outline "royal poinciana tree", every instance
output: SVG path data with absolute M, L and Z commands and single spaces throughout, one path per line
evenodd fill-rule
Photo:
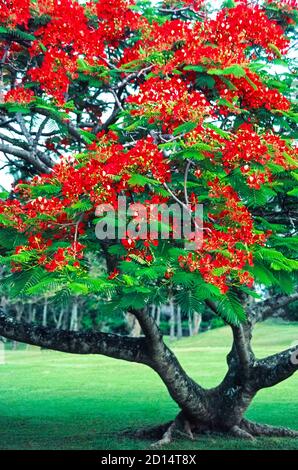
M 8 165 L 28 177 L 18 182 L 9 194 L 3 193 L 0 208 L 2 262 L 13 271 L 4 281 L 21 296 L 48 294 L 49 301 L 61 300 L 68 295 L 95 295 L 99 306 L 112 316 L 117 311 L 133 313 L 141 325 L 143 337 L 133 338 L 92 330 L 76 332 L 58 331 L 31 323 L 22 323 L 2 312 L 0 318 L 0 334 L 7 338 L 60 351 L 81 354 L 99 354 L 147 365 L 157 372 L 181 411 L 174 421 L 158 428 L 162 442 L 169 442 L 176 428 L 183 429 L 191 437 L 195 431 L 220 431 L 243 437 L 261 435 L 296 436 L 297 432 L 250 422 L 243 415 L 260 388 L 271 387 L 288 378 L 298 369 L 296 347 L 262 359 L 256 359 L 251 346 L 252 328 L 257 319 L 268 316 L 298 297 L 295 293 L 297 199 L 296 112 L 294 47 L 297 17 L 296 0 L 253 2 L 227 2 L 216 12 L 210 12 L 202 0 L 169 0 L 153 4 L 147 1 L 0 0 L 1 70 L 1 151 Z M 199 311 L 205 305 L 226 321 L 233 331 L 233 344 L 227 357 L 228 371 L 218 387 L 206 390 L 189 377 L 165 342 L 150 312 L 149 305 L 166 303 L 170 298 L 180 306 L 183 312 Z M 187 252 L 182 241 L 173 236 L 177 227 L 173 218 L 168 221 L 172 235 L 167 241 L 154 237 L 119 237 L 113 240 L 98 240 L 95 235 L 95 208 L 104 202 L 117 208 L 117 196 L 126 196 L 128 203 L 144 203 L 150 212 L 150 204 L 175 202 L 191 214 L 198 202 L 204 208 L 203 245 Z M 266 285 L 277 296 L 250 307 L 249 296 L 256 296 L 254 284 Z M 100 262 L 101 270 L 93 270 L 93 258 Z M 130 216 L 139 224 L 138 213 Z

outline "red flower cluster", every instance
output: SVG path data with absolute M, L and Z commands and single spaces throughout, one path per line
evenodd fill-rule
M 244 269 L 246 265 L 251 263 L 251 253 L 239 250 L 234 250 L 233 252 L 229 251 L 229 256 L 225 256 L 219 253 L 218 253 L 213 256 L 209 254 L 202 255 L 198 253 L 190 253 L 186 256 L 179 256 L 179 263 L 182 268 L 191 271 L 189 272 L 199 271 L 205 281 L 218 287 L 223 294 L 228 291 L 228 287 L 227 282 L 229 278 L 235 282 L 235 278 L 241 284 L 252 286 L 253 282 L 253 277 Z
M 52 178 L 60 183 L 62 187 L 61 192 L 68 202 L 75 201 L 82 195 L 90 196 L 92 203 L 101 203 L 106 202 L 114 204 L 120 191 L 129 190 L 128 180 L 130 179 L 131 174 L 136 173 L 146 175 L 151 175 L 155 178 L 163 182 L 169 179 L 169 167 L 164 157 L 151 137 L 138 140 L 134 146 L 126 151 L 123 146 L 117 142 L 106 145 L 106 135 L 99 138 L 98 144 L 93 144 L 89 147 L 91 152 L 86 161 L 84 166 L 80 165 L 77 161 L 63 161 L 54 167 Z
M 243 205 L 238 195 L 230 185 L 221 184 L 219 179 L 215 178 L 212 182 L 209 182 L 210 191 L 209 196 L 216 199 L 216 209 L 208 215 L 214 223 L 205 225 L 204 239 L 202 248 L 194 253 L 190 253 L 185 256 L 180 256 L 178 260 L 181 267 L 190 271 L 199 271 L 206 281 L 219 287 L 223 294 L 227 291 L 229 282 L 251 285 L 253 278 L 247 271 L 247 266 L 253 264 L 253 260 L 251 247 L 256 244 L 263 244 L 267 237 L 263 234 L 254 233 L 253 219 L 247 208 Z M 248 248 L 239 248 L 240 243 Z M 216 224 L 216 229 L 213 224 Z
M 15 252 L 17 254 L 21 253 L 23 251 L 38 250 L 42 251 L 46 249 L 52 245 L 52 241 L 50 240 L 44 240 L 42 235 L 41 233 L 37 233 L 28 237 L 28 244 L 25 246 L 20 246 L 16 247 Z
M 146 240 L 144 242 L 143 240 L 139 241 L 138 238 L 134 239 L 128 237 L 128 238 L 121 240 L 122 245 L 127 251 L 126 255 L 123 258 L 124 260 L 129 262 L 136 257 L 140 258 L 149 264 L 153 261 L 153 256 L 151 250 L 151 245 L 158 246 L 158 240 L 150 240 L 150 242 Z
M 24 88 L 25 87 L 18 87 L 10 90 L 5 94 L 4 99 L 5 102 L 16 102 L 22 104 L 28 104 L 34 100 L 34 93 L 32 90 Z
M 251 5 L 247 0 L 238 1 L 234 8 L 221 10 L 218 14 L 215 20 L 210 20 L 210 31 L 209 35 L 216 44 L 224 46 L 228 44 L 233 48 L 238 47 L 244 49 L 250 46 L 257 45 L 265 49 L 272 58 L 275 54 L 270 44 L 276 46 L 280 51 L 285 52 L 289 44 L 289 40 L 284 37 L 284 33 L 281 27 L 274 21 L 269 19 L 263 8 L 258 5 Z
M 119 63 L 119 65 L 125 64 L 137 60 L 141 60 L 145 62 L 151 62 L 155 64 L 156 70 L 160 70 L 161 66 L 157 59 L 158 55 L 157 54 L 164 51 L 173 51 L 175 47 L 179 47 L 188 40 L 191 30 L 190 22 L 178 20 L 170 20 L 160 24 L 154 21 L 152 23 L 144 22 L 141 29 L 142 31 L 142 40 L 137 40 L 134 46 L 125 50 L 122 58 Z M 162 67 L 164 72 L 172 70 L 171 61 L 169 66 L 166 64 Z
M 50 19 L 46 25 L 37 29 L 35 36 L 41 39 L 44 47 L 60 50 L 66 47 L 71 49 L 71 51 L 84 51 L 85 47 L 89 47 L 89 38 L 91 31 L 88 27 L 88 20 L 86 16 L 84 7 L 74 0 L 49 0 L 45 3 L 37 1 L 37 6 L 41 9 L 40 13 L 48 15 Z M 31 54 L 42 52 L 37 41 L 31 47 Z M 94 45 L 92 40 L 92 46 Z
M 122 155 L 126 161 L 126 165 L 123 165 L 122 171 L 130 173 L 136 172 L 141 170 L 141 174 L 151 173 L 153 177 L 162 182 L 169 181 L 170 177 L 169 167 L 162 153 L 159 151 L 157 146 L 154 142 L 151 136 L 144 139 L 140 139 L 127 153 Z
M 162 129 L 166 132 L 172 132 L 176 127 L 185 122 L 190 121 L 202 122 L 204 117 L 210 114 L 211 106 L 203 93 L 196 90 L 191 89 L 190 84 L 179 78 L 175 77 L 161 81 L 159 77 L 149 78 L 145 83 L 141 85 L 138 94 L 127 99 L 128 102 L 136 105 L 136 109 L 130 112 L 133 115 L 141 115 L 147 117 L 149 123 L 159 122 L 162 123 Z
M 263 184 L 272 182 L 272 175 L 270 171 L 271 170 L 265 169 L 265 171 L 257 171 L 251 172 L 247 178 L 247 183 L 249 187 L 256 189 L 260 189 Z
M 229 89 L 219 78 L 216 82 L 216 85 L 221 97 L 226 99 L 231 102 L 236 98 L 240 99 L 242 108 L 253 109 L 264 108 L 268 110 L 277 110 L 286 111 L 290 109 L 290 101 L 285 97 L 276 89 L 271 89 L 267 86 L 263 84 L 261 80 L 253 73 L 247 69 L 246 72 L 249 81 L 245 78 L 236 78 L 232 77 L 230 81 L 234 84 L 234 89 Z
M 63 269 L 63 267 L 71 263 L 75 268 L 79 268 L 80 266 L 78 259 L 82 259 L 83 257 L 82 251 L 85 246 L 79 243 L 75 242 L 70 246 L 66 249 L 62 248 L 58 248 L 58 250 L 54 253 L 53 257 L 49 262 L 45 264 L 45 268 L 50 272 L 55 271 L 58 269 Z M 47 260 L 42 260 L 45 261 Z
M 242 164 L 244 165 L 243 171 L 247 172 L 247 164 L 256 162 L 264 165 L 270 158 L 267 147 L 262 141 L 261 137 L 255 132 L 252 125 L 245 124 L 240 127 L 235 135 L 231 137 L 231 141 L 226 141 L 225 146 L 222 152 L 222 159 L 224 166 L 228 169 L 232 169 Z
M 260 243 L 262 244 L 265 240 L 264 235 L 254 233 L 254 226 L 252 216 L 247 208 L 242 202 L 238 195 L 231 185 L 222 184 L 217 177 L 212 181 L 207 184 L 210 188 L 209 197 L 215 198 L 217 203 L 216 208 L 211 214 L 212 220 L 219 224 L 230 229 L 221 233 L 220 237 L 218 233 L 215 236 L 207 235 L 207 243 L 210 249 L 214 249 L 218 248 L 217 244 L 221 242 L 217 238 L 217 237 L 222 238 L 230 249 L 240 241 L 248 246 Z
M 47 24 L 39 28 L 34 33 L 37 39 L 31 46 L 30 51 L 32 57 L 38 57 L 38 63 L 42 57 L 42 65 L 29 70 L 27 75 L 33 80 L 39 82 L 42 90 L 51 96 L 61 105 L 67 100 L 67 91 L 71 81 L 78 76 L 77 60 L 84 58 L 89 64 L 106 65 L 106 50 L 107 46 L 114 49 L 118 44 L 131 30 L 139 28 L 144 21 L 141 16 L 130 8 L 134 3 L 133 1 L 119 0 L 110 1 L 100 0 L 96 3 L 90 3 L 85 6 L 81 5 L 77 0 L 47 0 L 31 6 L 36 14 L 48 15 L 50 19 Z
M 298 158 L 297 147 L 290 147 L 287 142 L 277 135 L 268 132 L 265 136 L 266 144 L 271 152 L 273 156 L 272 158 L 274 163 L 286 169 L 297 169 L 297 164 Z
M 297 153 L 295 149 L 289 147 L 286 142 L 279 137 L 269 133 L 260 136 L 255 131 L 252 125 L 248 124 L 244 124 L 238 128 L 237 134 L 231 135 L 230 139 L 222 144 L 222 160 L 227 172 L 235 168 L 239 167 L 242 173 L 246 178 L 248 186 L 255 189 L 260 189 L 263 184 L 271 182 L 273 178 L 271 172 L 267 167 L 265 170 L 256 169 L 256 164 L 265 166 L 268 161 L 280 166 L 285 169 L 295 168 L 295 163 L 297 160 Z M 288 161 L 285 155 L 289 156 Z M 292 164 L 288 163 L 292 160 Z
M 283 16 L 280 25 L 266 15 L 273 0 L 258 6 L 247 1 L 237 1 L 233 8 L 224 8 L 216 15 L 197 22 L 190 12 L 200 10 L 203 0 L 166 0 L 162 5 L 173 10 L 187 7 L 179 20 L 177 15 L 155 15 L 154 11 L 138 13 L 132 0 L 102 0 L 87 2 L 76 0 L 0 1 L 0 21 L 5 27 L 26 30 L 28 40 L 20 42 L 4 39 L 1 45 L 1 58 L 9 76 L 11 65 L 27 62 L 21 86 L 17 85 L 11 73 L 12 89 L 5 94 L 5 102 L 28 104 L 35 100 L 33 90 L 25 88 L 26 82 L 34 80 L 34 89 L 39 97 L 43 93 L 53 99 L 51 115 L 55 121 L 55 111 L 71 99 L 74 113 L 69 115 L 70 120 L 78 119 L 78 131 L 91 130 L 91 144 L 77 156 L 61 158 L 49 174 L 33 178 L 30 184 L 19 184 L 14 191 L 15 198 L 0 202 L 1 221 L 24 234 L 26 242 L 15 250 L 14 269 L 40 264 L 49 271 L 78 269 L 85 247 L 80 243 L 90 228 L 95 207 L 102 202 L 116 205 L 118 195 L 125 195 L 136 202 L 137 198 L 149 206 L 167 200 L 161 187 L 174 174 L 168 196 L 190 202 L 191 208 L 200 200 L 209 204 L 202 248 L 179 258 L 180 267 L 200 272 L 205 280 L 216 285 L 225 293 L 230 283 L 251 285 L 249 270 L 255 245 L 265 244 L 267 234 L 256 232 L 251 215 L 235 190 L 223 181 L 233 181 L 230 174 L 234 169 L 236 175 L 241 171 L 250 187 L 256 189 L 271 183 L 274 164 L 284 169 L 291 169 L 296 158 L 295 152 L 284 140 L 270 132 L 263 131 L 262 115 L 269 111 L 288 111 L 291 103 L 277 90 L 269 88 L 250 66 L 258 54 L 272 58 L 286 51 L 289 43 L 284 33 L 288 31 Z M 154 263 L 154 240 L 128 239 L 122 240 L 123 260 L 141 259 L 142 265 Z M 95 137 L 98 122 L 105 107 L 101 94 L 118 88 L 122 107 L 116 101 L 112 116 L 117 133 L 104 131 Z M 75 138 L 66 136 L 63 140 L 52 136 L 41 143 L 49 150 L 59 154 L 63 144 L 76 148 Z M 237 127 L 237 115 L 246 116 L 245 109 L 252 113 L 251 123 Z M 173 216 L 169 223 L 172 236 L 178 230 L 178 222 Z M 163 265 L 162 276 L 169 280 L 175 271 Z M 285 0 L 287 15 L 292 9 L 292 0 Z M 108 278 L 115 279 L 119 273 L 116 268 Z M 222 121 L 224 127 L 216 131 L 215 123 Z M 173 130 L 186 123 L 179 135 Z M 189 159 L 185 172 L 185 163 L 180 154 Z M 4 75 L 5 88 L 11 82 Z M 139 126 L 139 115 L 146 124 Z M 88 133 L 81 132 L 88 143 Z M 186 182 L 190 190 L 187 195 Z
M 264 9 L 257 5 L 253 5 L 244 0 L 238 2 L 234 8 L 225 8 L 220 11 L 214 19 L 202 23 L 198 22 L 191 26 L 189 22 L 188 28 L 183 30 L 188 33 L 181 37 L 181 33 L 177 35 L 177 41 L 182 38 L 171 59 L 166 66 L 166 70 L 174 69 L 182 69 L 184 65 L 190 65 L 212 68 L 216 67 L 223 68 L 236 64 L 240 64 L 244 67 L 248 62 L 247 51 L 250 47 L 255 46 L 266 49 L 269 59 L 279 55 L 278 49 L 283 53 L 287 50 L 290 41 L 285 37 L 283 29 L 274 21 L 268 18 Z
M 43 265 L 49 270 L 61 269 L 76 260 L 74 266 L 78 266 L 77 260 L 81 258 L 84 246 L 77 242 L 77 237 L 84 234 L 86 223 L 89 217 L 93 215 L 97 205 L 104 202 L 115 204 L 118 196 L 123 190 L 130 196 L 131 190 L 130 178 L 133 173 L 152 176 L 161 181 L 169 180 L 169 168 L 168 164 L 151 137 L 141 139 L 131 148 L 127 150 L 118 142 L 116 134 L 108 133 L 108 135 L 100 135 L 97 144 L 91 145 L 85 161 L 65 158 L 55 165 L 51 173 L 33 178 L 30 185 L 19 183 L 13 191 L 18 195 L 19 199 L 0 201 L 0 214 L 4 215 L 8 223 L 23 232 L 29 233 L 28 243 L 17 250 L 37 250 L 36 262 Z M 60 248 L 50 255 L 40 253 L 46 246 L 48 252 L 51 244 L 46 244 L 41 238 L 40 231 L 46 234 L 48 239 L 58 240 L 62 239 L 70 244 L 68 248 Z M 32 193 L 37 185 L 39 187 L 45 184 L 58 187 L 59 196 L 45 197 L 40 196 L 33 198 Z M 84 211 L 84 215 L 79 221 L 75 220 L 69 211 L 74 204 L 84 201 L 89 203 L 90 209 Z M 147 262 L 151 261 L 150 247 L 145 245 L 142 249 L 131 246 L 126 247 L 134 249 L 133 253 L 144 258 Z M 144 186 L 134 186 L 134 193 L 144 191 Z M 14 267 L 20 269 L 21 265 Z
M 72 56 L 61 50 L 50 48 L 44 58 L 41 67 L 33 68 L 28 71 L 28 74 L 32 80 L 40 83 L 41 89 L 54 97 L 59 105 L 63 105 L 67 97 L 67 93 L 70 81 L 77 77 L 77 67 L 76 62 Z
M 28 21 L 30 17 L 30 9 L 29 11 L 31 0 L 0 0 L 0 23 L 3 23 L 10 27 L 14 27 L 18 25 L 26 26 Z
M 64 206 L 62 201 L 55 197 L 50 198 L 52 199 L 47 199 L 41 196 L 40 195 L 37 199 L 32 199 L 22 207 L 26 213 L 27 217 L 34 218 L 41 213 L 51 215 L 58 214 Z
M 143 20 L 138 13 L 135 12 L 130 8 L 136 4 L 133 0 L 99 0 L 96 4 L 96 8 L 97 16 L 102 34 L 106 41 L 110 42 L 115 46 L 118 44 L 119 40 L 124 38 L 128 29 L 135 30 L 141 26 Z

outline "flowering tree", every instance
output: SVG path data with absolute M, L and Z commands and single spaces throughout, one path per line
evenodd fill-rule
M 61 298 L 68 294 L 97 296 L 99 308 L 132 313 L 139 321 L 144 335 L 138 339 L 91 330 L 76 332 L 61 331 L 15 320 L 2 313 L 0 317 L 0 334 L 8 338 L 61 351 L 82 354 L 99 354 L 145 364 L 157 372 L 182 411 L 173 422 L 158 429 L 162 437 L 160 442 L 168 442 L 176 428 L 184 428 L 191 438 L 193 431 L 215 430 L 249 438 L 258 434 L 296 436 L 298 432 L 251 423 L 244 417 L 244 413 L 258 391 L 287 379 L 298 369 L 296 348 L 292 348 L 263 359 L 256 359 L 251 346 L 252 327 L 258 318 L 268 316 L 297 297 L 295 290 L 295 271 L 298 267 L 296 230 L 297 160 L 295 146 L 297 114 L 295 107 L 295 59 L 293 55 L 297 17 L 296 0 L 268 0 L 260 3 L 247 1 L 227 2 L 212 15 L 202 0 L 166 0 L 152 6 L 149 1 L 105 0 L 82 2 L 71 0 L 0 0 L 1 72 L 2 90 L 0 113 L 2 131 L 0 149 L 12 166 L 32 177 L 18 182 L 10 194 L 3 193 L 0 208 L 2 263 L 10 266 L 12 273 L 7 281 L 25 295 L 47 294 L 49 298 Z M 189 377 L 165 342 L 147 306 L 165 303 L 171 297 L 184 312 L 199 311 L 203 304 L 225 320 L 233 332 L 233 346 L 227 358 L 228 371 L 218 387 L 206 390 Z M 142 204 L 150 214 L 153 204 L 175 203 L 192 217 L 198 204 L 203 204 L 203 241 L 191 250 L 184 250 L 185 237 L 176 237 L 178 227 L 175 217 L 168 217 L 169 238 L 164 239 L 139 231 L 141 220 L 137 210 L 129 215 L 135 221 L 136 233 L 134 237 L 125 232 L 111 239 L 97 239 L 95 234 L 96 208 L 104 204 L 119 212 L 118 197 L 125 197 L 129 204 Z M 279 297 L 259 302 L 257 309 L 250 309 L 248 299 L 256 296 L 254 282 L 275 289 Z M 94 256 L 100 263 L 101 269 L 93 270 Z

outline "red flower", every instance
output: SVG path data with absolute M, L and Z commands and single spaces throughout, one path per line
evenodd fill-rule
M 127 249 L 131 249 L 135 247 L 136 243 L 135 240 L 134 240 L 130 238 L 126 239 L 122 239 L 121 242 L 123 246 Z
M 119 275 L 120 272 L 115 267 L 114 270 L 109 274 L 108 279 L 111 280 L 115 278 Z
M 24 87 L 18 87 L 10 90 L 5 94 L 4 99 L 5 102 L 16 102 L 22 104 L 28 104 L 33 101 L 34 97 L 34 93 L 33 91 L 29 89 L 25 89 Z

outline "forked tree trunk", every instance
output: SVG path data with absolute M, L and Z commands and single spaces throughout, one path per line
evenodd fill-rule
M 107 356 L 147 365 L 157 373 L 167 388 L 170 395 L 180 408 L 178 416 L 171 422 L 149 431 L 149 435 L 155 435 L 159 438 L 158 445 L 170 442 L 176 430 L 182 431 L 192 438 L 194 433 L 210 431 L 227 433 L 238 437 L 249 438 L 261 435 L 298 437 L 298 431 L 262 425 L 248 421 L 245 417 L 246 410 L 259 390 L 273 386 L 286 379 L 298 370 L 298 346 L 260 360 L 255 359 L 251 346 L 251 334 L 254 316 L 249 314 L 248 323 L 238 326 L 231 326 L 233 334 L 233 342 L 231 350 L 227 357 L 228 370 L 220 385 L 211 389 L 205 389 L 188 376 L 173 353 L 164 342 L 160 331 L 154 319 L 146 310 L 132 311 L 140 323 L 144 336 L 137 338 L 127 337 L 94 331 L 66 331 L 32 325 L 9 318 L 0 308 L 0 335 L 11 339 L 65 352 L 81 354 L 102 354 Z M 208 302 L 209 307 L 216 311 L 216 306 Z M 139 435 L 145 434 L 140 430 Z
M 233 326 L 233 343 L 231 351 L 227 357 L 228 371 L 221 383 L 212 389 L 205 389 L 193 381 L 182 368 L 173 354 L 164 343 L 157 343 L 152 347 L 153 367 L 165 384 L 171 396 L 179 406 L 181 411 L 173 422 L 148 430 L 142 430 L 138 433 L 140 436 L 146 434 L 158 436 L 158 445 L 169 443 L 175 431 L 184 432 L 192 439 L 194 433 L 214 432 L 227 433 L 236 437 L 252 439 L 257 435 L 298 437 L 298 431 L 262 425 L 248 421 L 244 416 L 247 409 L 255 396 L 260 389 L 276 384 L 293 374 L 298 368 L 298 361 L 294 364 L 293 355 L 298 353 L 295 349 L 268 358 L 262 361 L 256 360 L 251 347 L 251 337 L 252 325 L 249 321 L 247 324 L 237 327 Z M 146 318 L 139 315 L 139 323 L 148 322 Z M 148 329 L 147 334 L 150 338 L 150 331 L 151 325 Z

